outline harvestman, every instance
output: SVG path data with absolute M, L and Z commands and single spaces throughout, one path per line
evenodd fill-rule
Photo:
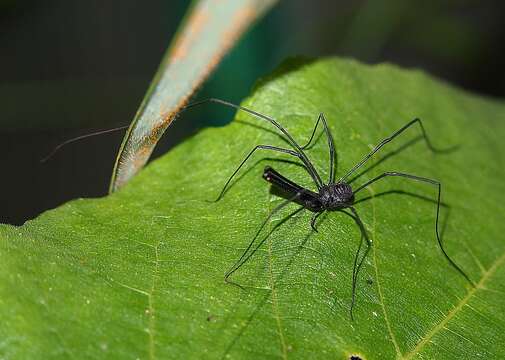
M 367 247 L 363 256 L 358 263 L 361 244 L 355 255 L 352 278 L 352 297 L 350 309 L 350 315 L 352 320 L 355 300 L 357 276 L 361 266 L 369 251 L 371 243 L 363 223 L 354 207 L 355 194 L 382 178 L 393 176 L 406 178 L 412 180 L 429 184 L 437 187 L 438 191 L 436 212 L 435 231 L 437 242 L 444 256 L 448 261 L 470 284 L 474 285 L 473 281 L 467 275 L 449 256 L 444 248 L 439 235 L 439 216 L 441 200 L 441 183 L 437 180 L 399 172 L 385 172 L 366 182 L 354 190 L 346 180 L 361 167 L 377 152 L 385 145 L 390 142 L 408 128 L 417 123 L 428 148 L 433 152 L 440 152 L 431 143 L 426 133 L 421 120 L 417 118 L 413 119 L 377 145 L 336 182 L 335 179 L 335 155 L 334 142 L 323 113 L 320 113 L 307 144 L 301 147 L 282 126 L 272 118 L 249 109 L 218 99 L 212 98 L 192 103 L 182 108 L 181 112 L 195 106 L 210 102 L 218 103 L 250 114 L 256 117 L 267 121 L 273 125 L 282 133 L 281 137 L 293 148 L 289 149 L 268 145 L 256 145 L 248 154 L 228 179 L 215 201 L 219 201 L 223 196 L 231 181 L 246 162 L 256 150 L 268 150 L 284 153 L 297 157 L 311 177 L 317 188 L 317 193 L 305 188 L 288 179 L 270 167 L 266 167 L 263 174 L 263 178 L 284 192 L 287 199 L 272 210 L 268 217 L 264 220 L 255 236 L 241 256 L 225 274 L 225 282 L 242 287 L 229 279 L 255 252 L 261 246 L 262 242 L 253 249 L 251 249 L 257 237 L 263 228 L 275 214 L 291 202 L 296 202 L 314 213 L 310 223 L 312 229 L 317 233 L 316 222 L 317 218 L 326 211 L 340 211 L 353 218 L 360 229 L 361 235 L 366 241 Z M 329 176 L 328 182 L 325 184 L 304 151 L 310 146 L 320 122 L 322 122 L 328 142 L 330 163 Z M 59 145 L 47 156 L 41 162 L 48 160 L 55 152 L 68 143 L 88 137 L 119 130 L 129 127 L 125 126 L 81 136 L 66 141 Z M 350 213 L 343 209 L 350 209 Z
M 418 124 L 428 148 L 433 152 L 440 152 L 431 143 L 426 133 L 421 120 L 417 118 L 412 120 L 379 143 L 354 166 L 335 182 L 335 153 L 334 142 L 323 113 L 320 113 L 307 145 L 300 146 L 286 130 L 276 121 L 272 118 L 249 109 L 219 99 L 211 98 L 188 105 L 184 109 L 210 102 L 218 103 L 250 114 L 256 117 L 267 121 L 273 125 L 282 133 L 283 137 L 293 149 L 289 149 L 268 145 L 256 145 L 248 154 L 228 179 L 216 200 L 219 201 L 223 196 L 231 181 L 246 162 L 257 150 L 267 150 L 279 152 L 291 155 L 301 160 L 303 166 L 308 172 L 317 188 L 317 193 L 305 188 L 288 179 L 270 167 L 266 167 L 263 174 L 264 179 L 280 189 L 287 195 L 287 199 L 273 209 L 261 225 L 256 235 L 241 256 L 225 274 L 225 281 L 240 286 L 228 278 L 236 271 L 253 255 L 262 243 L 250 251 L 261 229 L 267 224 L 274 214 L 291 202 L 299 203 L 305 208 L 313 212 L 310 224 L 313 230 L 317 233 L 316 222 L 317 218 L 326 211 L 341 211 L 352 217 L 360 229 L 362 236 L 366 241 L 367 247 L 362 259 L 358 262 L 360 247 L 355 255 L 352 278 L 352 299 L 350 309 L 350 315 L 352 320 L 355 300 L 357 276 L 361 266 L 372 244 L 357 211 L 353 206 L 356 194 L 371 184 L 383 178 L 394 176 L 425 183 L 435 186 L 438 190 L 435 227 L 436 239 L 443 254 L 448 261 L 468 282 L 473 283 L 465 272 L 449 257 L 442 244 L 439 233 L 439 217 L 441 198 L 441 183 L 437 180 L 399 172 L 385 172 L 369 180 L 354 190 L 346 180 L 360 168 L 379 150 L 414 124 Z M 310 146 L 320 122 L 322 122 L 328 143 L 330 161 L 328 182 L 325 184 L 304 151 Z M 348 208 L 352 213 L 343 210 Z

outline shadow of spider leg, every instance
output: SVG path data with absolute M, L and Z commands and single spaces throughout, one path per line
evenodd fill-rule
M 354 320 L 353 313 L 353 309 L 356 302 L 356 290 L 358 274 L 364 261 L 366 258 L 372 244 L 364 225 L 362 221 L 354 207 L 351 206 L 347 208 L 351 210 L 352 214 L 348 212 L 343 209 L 339 210 L 341 212 L 349 216 L 355 221 L 358 226 L 360 230 L 361 236 L 358 247 L 354 257 L 352 277 L 352 294 L 351 303 L 349 311 L 351 320 Z M 358 261 L 362 246 L 363 240 L 364 238 L 366 240 L 367 246 L 365 252 L 359 261 Z
M 438 191 L 436 212 L 435 231 L 436 236 L 438 244 L 444 256 L 451 265 L 473 286 L 475 286 L 474 282 L 470 279 L 468 275 L 453 261 L 447 253 L 443 246 L 439 233 L 439 218 L 441 199 L 441 184 L 439 181 L 432 179 L 409 174 L 398 172 L 384 172 L 383 174 L 379 175 L 357 188 L 354 192 L 355 194 L 366 187 L 375 182 L 379 180 L 384 178 L 393 176 L 406 178 L 414 181 L 423 182 L 437 187 Z
M 264 243 L 273 232 L 286 221 L 293 216 L 304 209 L 303 207 L 300 207 L 290 214 L 284 219 L 279 223 L 275 225 L 272 229 L 257 245 L 253 247 L 254 244 L 265 226 L 272 218 L 276 214 L 293 201 L 300 196 L 302 192 L 297 192 L 294 196 L 284 201 L 273 209 L 262 223 L 253 238 L 244 251 L 240 257 L 230 268 L 225 274 L 224 278 L 225 282 L 239 287 L 243 289 L 244 287 L 236 282 L 229 279 L 231 275 L 241 268 L 257 251 Z

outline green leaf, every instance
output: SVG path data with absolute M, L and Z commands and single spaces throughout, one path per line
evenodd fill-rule
M 279 120 L 300 143 L 306 143 L 319 112 L 325 113 L 336 142 L 339 174 L 350 168 L 374 145 L 413 118 L 421 117 L 435 147 L 460 146 L 448 154 L 433 154 L 419 138 L 419 128 L 411 128 L 374 157 L 367 171 L 353 183 L 354 187 L 385 171 L 400 171 L 438 179 L 442 182 L 444 244 L 449 254 L 477 284 L 472 288 L 441 254 L 434 233 L 436 188 L 397 177 L 379 181 L 358 196 L 376 196 L 356 205 L 374 244 L 359 274 L 354 321 L 349 318 L 353 258 L 360 239 L 359 229 L 345 213 L 329 213 L 318 221 L 318 233 L 310 232 L 310 213 L 303 211 L 287 217 L 298 208 L 293 204 L 277 214 L 260 235 L 258 241 L 273 231 L 253 257 L 232 278 L 246 289 L 223 283 L 223 274 L 237 260 L 269 212 L 283 200 L 270 193 L 268 184 L 261 177 L 263 166 L 270 165 L 291 179 L 314 188 L 302 167 L 276 160 L 291 158 L 267 152 L 256 154 L 220 202 L 209 204 L 241 160 L 256 143 L 287 146 L 270 125 L 243 113 L 227 127 L 206 129 L 151 164 L 125 188 L 105 198 L 73 201 L 19 227 L 0 226 L 0 358 L 12 359 L 43 358 L 206 358 L 261 358 L 336 359 L 358 354 L 364 359 L 419 359 L 505 358 L 505 279 L 504 164 L 505 106 L 499 102 L 467 94 L 419 72 L 402 70 L 390 65 L 366 66 L 349 60 L 329 59 L 317 61 L 290 61 L 260 83 L 244 105 Z M 323 178 L 327 178 L 327 142 L 322 136 L 308 154 Z

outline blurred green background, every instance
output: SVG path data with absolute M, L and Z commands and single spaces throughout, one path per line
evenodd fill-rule
M 0 104 L 1 108 L 0 149 L 2 156 L 2 172 L 0 178 L 0 223 L 20 224 L 45 210 L 77 197 L 94 197 L 106 194 L 114 159 L 124 133 L 95 137 L 67 146 L 45 164 L 38 161 L 59 143 L 74 136 L 129 123 L 138 107 L 163 55 L 190 2 L 153 0 L 144 3 L 132 0 L 87 1 L 67 0 L 28 1 L 0 0 Z M 268 73 L 286 57 L 297 55 L 315 57 L 336 55 L 355 58 L 367 63 L 392 62 L 403 66 L 420 68 L 470 91 L 501 98 L 505 93 L 505 6 L 503 1 L 458 0 L 431 1 L 312 1 L 290 0 L 281 2 L 246 34 L 197 94 L 196 98 L 217 97 L 239 103 L 250 91 L 256 79 Z M 202 127 L 223 125 L 232 119 L 233 112 L 210 105 L 183 114 L 169 129 L 157 148 L 155 158 Z

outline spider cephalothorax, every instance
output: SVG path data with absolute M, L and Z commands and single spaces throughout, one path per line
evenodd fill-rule
M 337 183 L 325 185 L 322 186 L 319 191 L 319 199 L 321 202 L 323 208 L 327 210 L 337 210 L 345 208 L 351 206 L 354 202 L 354 194 L 350 185 L 344 182 L 345 183 Z

